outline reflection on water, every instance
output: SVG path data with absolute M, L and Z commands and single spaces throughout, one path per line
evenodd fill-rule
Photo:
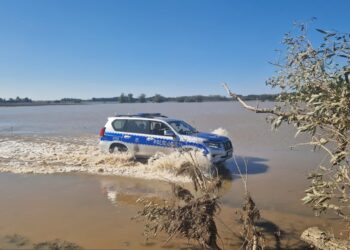
M 243 175 L 248 174 L 246 175 L 258 174 L 262 174 L 267 172 L 269 167 L 267 164 L 268 160 L 264 158 L 251 156 L 236 156 L 235 158 L 227 162 L 226 166 L 227 166 L 234 175 L 239 175 L 241 172 Z
M 101 180 L 101 190 L 102 192 L 112 204 L 113 205 L 117 205 L 117 191 L 113 183 L 109 181 Z
M 136 201 L 140 198 L 146 198 L 150 200 L 160 200 L 168 198 L 170 194 L 171 190 L 171 185 L 166 182 L 161 182 L 149 181 L 140 179 L 126 178 L 122 177 L 104 176 L 99 177 L 95 176 L 96 180 L 100 183 L 100 190 L 102 195 L 109 201 L 111 205 L 116 206 L 121 206 L 126 204 L 131 205 L 136 205 Z

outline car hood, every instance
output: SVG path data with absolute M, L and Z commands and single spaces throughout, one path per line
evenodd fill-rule
M 190 135 L 185 135 L 186 139 L 193 140 L 198 140 L 198 138 L 203 139 L 200 141 L 220 142 L 218 143 L 223 142 L 229 140 L 228 138 L 224 136 L 220 136 L 215 134 L 209 133 L 198 132 Z

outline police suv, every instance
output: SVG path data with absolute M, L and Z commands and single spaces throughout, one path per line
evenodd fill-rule
M 112 152 L 129 152 L 136 157 L 150 157 L 158 152 L 168 154 L 178 149 L 191 149 L 200 150 L 212 163 L 216 164 L 224 161 L 232 157 L 233 149 L 232 144 L 229 138 L 209 133 L 205 133 L 199 132 L 189 124 L 181 120 L 166 117 L 158 113 L 141 113 L 134 115 L 117 115 L 113 117 L 109 117 L 105 127 L 100 130 L 100 145 L 102 150 Z

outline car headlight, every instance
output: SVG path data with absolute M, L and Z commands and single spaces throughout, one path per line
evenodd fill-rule
M 221 144 L 220 143 L 212 142 L 205 142 L 205 145 L 210 148 L 215 149 L 221 149 Z

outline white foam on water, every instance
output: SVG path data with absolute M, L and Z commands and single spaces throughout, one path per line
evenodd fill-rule
M 224 136 L 228 137 L 229 136 L 229 132 L 225 129 L 220 127 L 212 131 L 212 133 L 217 135 Z
M 9 137 L 5 138 L 0 138 L 0 172 L 25 173 L 46 174 L 57 173 L 80 172 L 95 174 L 127 176 L 148 179 L 158 179 L 171 181 L 190 182 L 189 176 L 176 176 L 177 169 L 186 161 L 190 161 L 193 157 L 204 169 L 209 169 L 210 165 L 208 161 L 201 152 L 181 153 L 176 151 L 168 155 L 158 154 L 149 159 L 147 163 L 143 163 L 136 161 L 132 155 L 125 153 L 116 153 L 112 154 L 101 152 L 98 146 L 98 139 L 95 137 L 82 137 L 76 138 L 54 137 L 45 138 L 35 137 Z
M 203 154 L 201 151 L 197 151 L 195 150 L 190 152 L 186 152 L 174 151 L 173 153 L 169 154 L 168 155 L 159 153 L 152 157 L 148 160 L 148 165 L 153 167 L 152 168 L 169 171 L 173 173 L 174 174 L 176 174 L 178 169 L 180 168 L 183 163 L 188 162 L 193 162 L 197 165 L 201 167 L 203 171 L 209 171 L 210 167 L 210 164 L 208 160 Z

